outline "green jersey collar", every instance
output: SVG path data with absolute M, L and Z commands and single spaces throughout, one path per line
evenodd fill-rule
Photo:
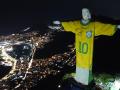
M 86 21 L 82 19 L 80 21 L 81 24 L 86 26 L 87 25 L 90 23 L 90 20 Z

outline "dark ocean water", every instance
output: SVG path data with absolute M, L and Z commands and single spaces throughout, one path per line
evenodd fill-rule
M 6 66 L 4 66 L 0 65 L 0 78 L 2 78 L 10 72 L 11 68 L 12 67 Z
M 9 55 L 19 60 L 20 60 L 20 57 L 23 57 L 24 61 L 25 60 L 31 57 L 31 55 L 32 49 L 30 45 L 28 44 L 22 43 L 24 44 L 17 45 L 13 45 L 13 51 L 7 53 L 9 54 Z

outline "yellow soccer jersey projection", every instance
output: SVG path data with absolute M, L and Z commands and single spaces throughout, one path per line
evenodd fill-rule
M 79 21 L 72 21 L 68 22 L 62 22 L 62 26 L 63 26 L 65 31 L 70 31 L 74 33 L 75 33 L 75 40 L 76 56 L 76 69 L 80 69 L 82 71 L 83 69 L 83 72 L 79 72 L 79 70 L 76 70 L 77 77 L 79 77 L 82 79 L 78 79 L 78 82 L 80 82 L 84 84 L 88 85 L 88 84 L 92 79 L 92 64 L 93 54 L 93 50 L 94 36 L 104 35 L 108 35 L 111 36 L 115 33 L 116 29 L 115 30 L 116 26 L 117 25 L 106 24 L 98 22 L 92 22 L 88 24 L 84 25 Z M 85 74 L 84 72 L 85 70 L 89 72 L 86 75 L 85 77 L 84 73 Z M 84 75 L 84 77 L 82 76 Z M 85 80 L 82 80 L 83 79 Z

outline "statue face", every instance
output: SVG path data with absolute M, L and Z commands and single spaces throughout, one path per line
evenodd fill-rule
M 82 18 L 85 20 L 90 20 L 91 18 L 91 16 L 90 12 L 87 8 L 83 8 L 82 11 Z

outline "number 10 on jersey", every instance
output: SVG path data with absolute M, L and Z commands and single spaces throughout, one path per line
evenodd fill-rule
M 87 54 L 88 50 L 88 43 L 84 42 L 79 42 L 79 52 L 83 54 Z

